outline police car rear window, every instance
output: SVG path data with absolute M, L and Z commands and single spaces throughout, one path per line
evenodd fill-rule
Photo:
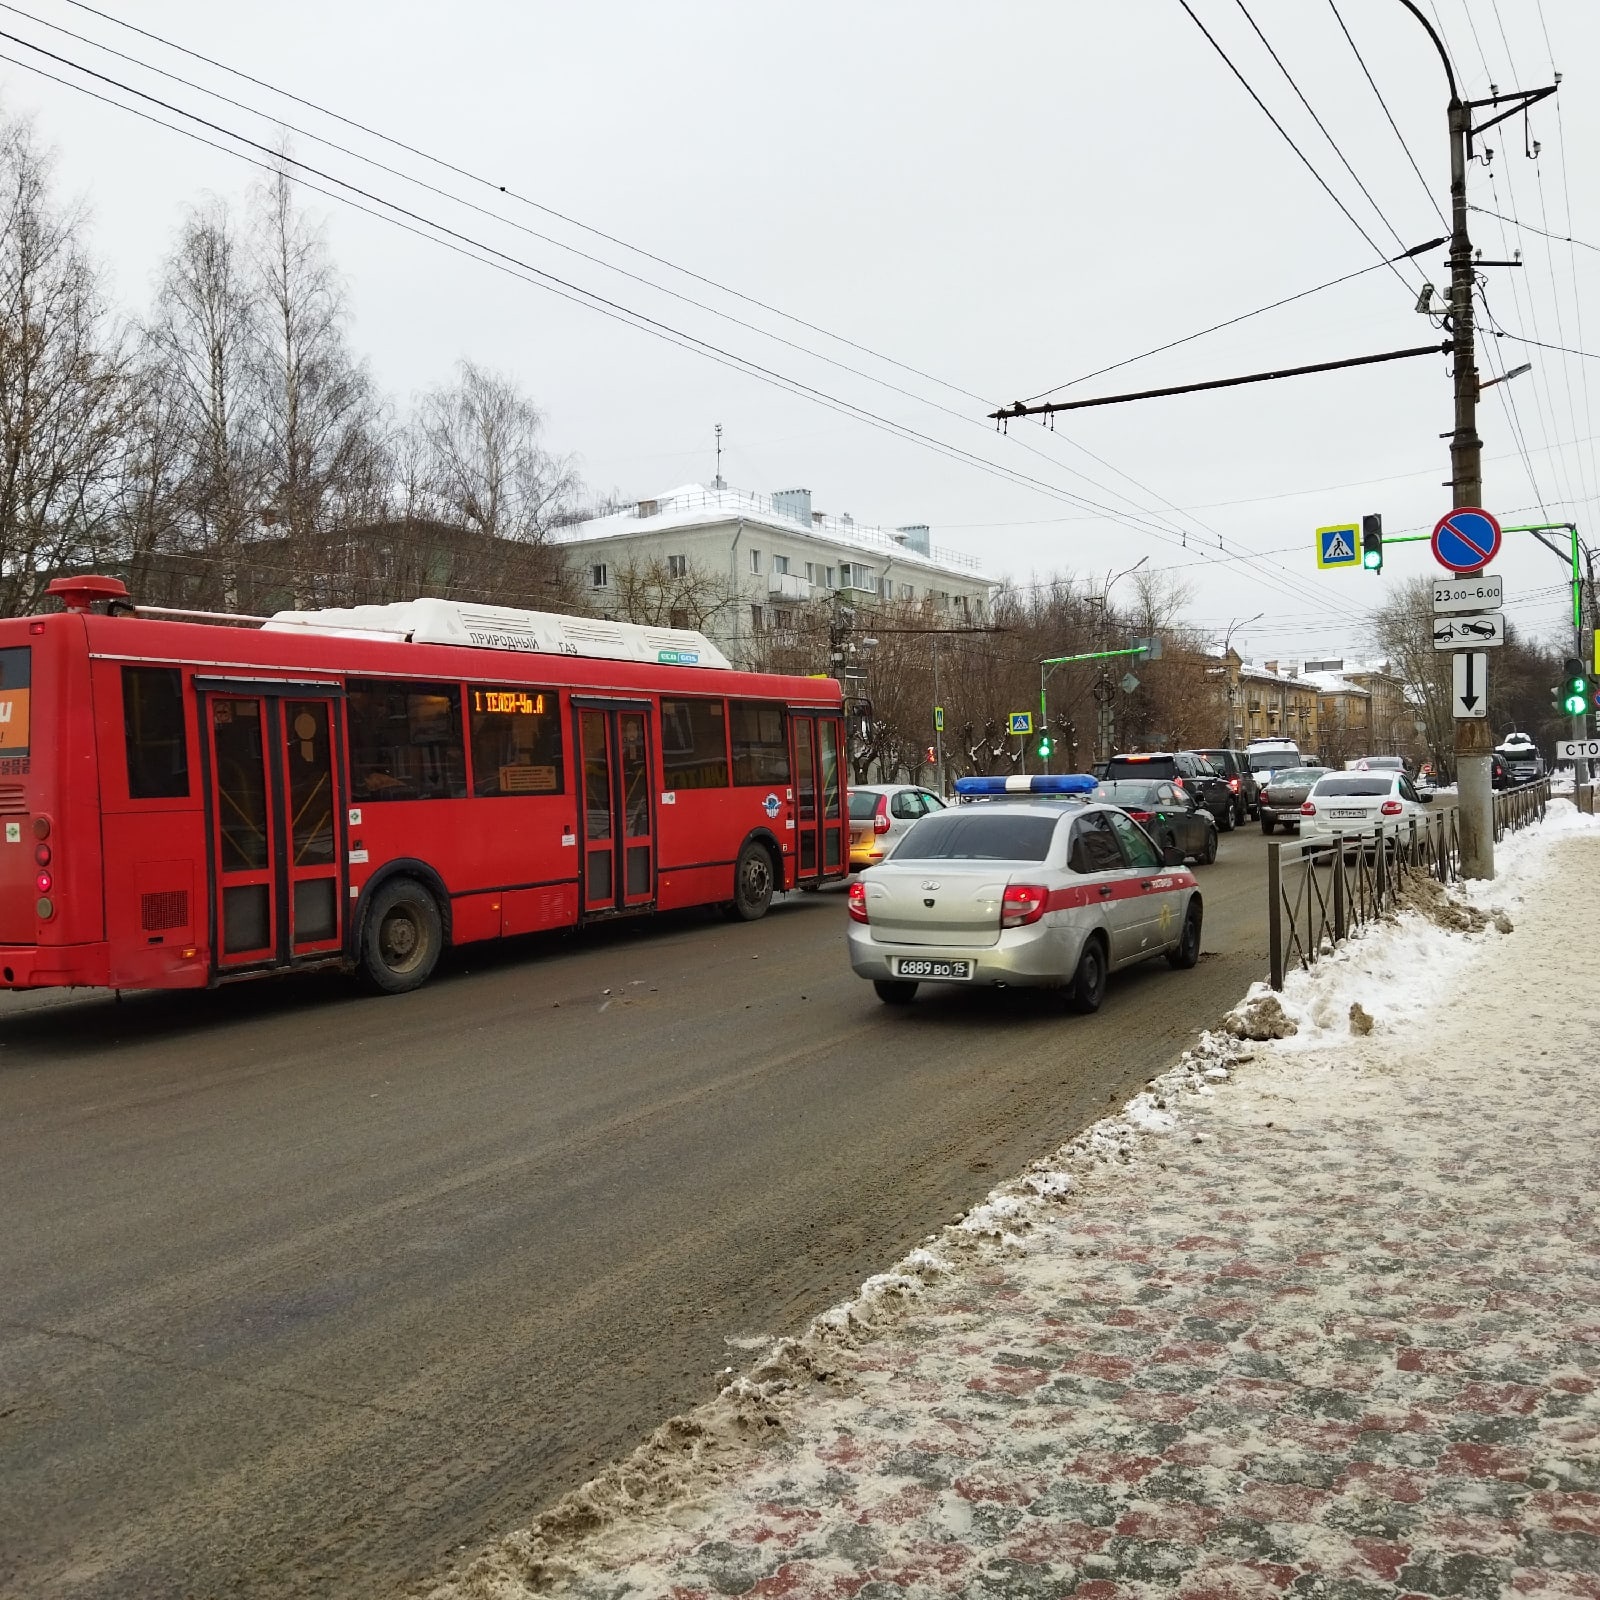
M 894 861 L 948 859 L 1039 861 L 1047 856 L 1059 818 L 995 811 L 975 807 L 969 810 L 949 811 L 920 820 L 909 830 L 894 857 Z

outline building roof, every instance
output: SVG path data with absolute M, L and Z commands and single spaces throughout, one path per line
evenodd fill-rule
M 934 575 L 962 578 L 969 583 L 988 583 L 975 557 L 946 549 L 933 549 L 927 555 L 907 544 L 903 532 L 855 522 L 852 518 L 817 515 L 809 523 L 779 508 L 771 497 L 740 490 L 689 484 L 664 492 L 628 510 L 552 530 L 551 544 L 581 544 L 600 539 L 655 533 L 739 520 L 792 537 L 815 540 L 837 550 L 841 545 L 860 552 L 863 558 L 892 559 L 895 565 Z M 653 514 L 640 515 L 640 508 L 654 506 Z
M 1305 673 L 1300 681 L 1314 687 L 1320 695 L 1351 695 L 1371 698 L 1371 691 L 1352 682 L 1347 677 L 1339 672 L 1326 671 Z

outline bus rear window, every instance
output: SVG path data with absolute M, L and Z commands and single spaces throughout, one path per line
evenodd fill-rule
M 765 703 L 733 701 L 730 705 L 734 786 L 787 784 L 791 780 L 783 708 Z
M 190 792 L 181 672 L 178 668 L 127 666 L 122 669 L 125 741 L 129 797 L 135 799 L 186 797 Z
M 27 758 L 29 754 L 31 682 L 31 648 L 26 646 L 0 649 L 0 763 Z

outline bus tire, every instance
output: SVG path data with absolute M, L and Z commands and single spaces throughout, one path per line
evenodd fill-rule
M 738 921 L 755 921 L 765 915 L 771 903 L 776 877 L 774 858 L 765 845 L 752 840 L 746 843 L 740 852 L 735 868 L 735 895 L 732 905 L 732 914 Z
M 361 940 L 360 969 L 366 984 L 384 994 L 398 994 L 417 989 L 431 976 L 443 947 L 442 923 L 436 900 L 425 887 L 410 877 L 396 877 L 383 884 L 376 892 L 365 917 Z

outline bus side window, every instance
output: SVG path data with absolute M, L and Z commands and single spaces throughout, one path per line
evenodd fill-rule
M 178 668 L 126 666 L 122 670 L 125 742 L 130 799 L 180 798 L 189 796 L 188 754 L 181 672 Z
M 790 780 L 789 756 L 783 708 L 766 703 L 732 701 L 730 705 L 734 785 L 739 786 L 788 784 Z
M 564 790 L 563 751 L 557 691 L 513 686 L 472 686 L 468 690 L 474 795 L 499 796 L 560 793 Z
M 725 712 L 721 700 L 661 700 L 661 739 L 665 789 L 669 791 L 727 787 L 730 781 Z
M 366 801 L 459 798 L 466 797 L 466 772 L 459 689 L 457 685 L 350 679 L 347 684 L 347 701 L 351 796 Z

